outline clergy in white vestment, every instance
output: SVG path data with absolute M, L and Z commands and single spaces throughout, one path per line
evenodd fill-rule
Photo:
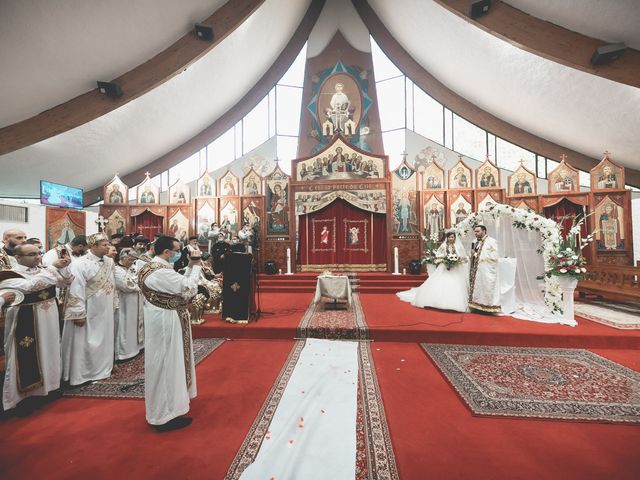
M 67 298 L 64 314 L 64 322 L 62 340 L 63 379 L 73 385 L 79 385 L 86 382 L 104 379 L 111 375 L 114 359 L 114 308 L 115 290 L 114 261 L 106 255 L 109 249 L 109 242 L 106 234 L 98 233 L 88 237 L 89 253 L 71 263 L 70 269 L 74 277 Z
M 479 225 L 474 228 L 474 234 L 477 240 L 472 244 L 470 271 L 470 279 L 469 308 L 472 309 L 490 313 L 497 313 L 501 312 L 500 300 L 500 287 L 498 279 L 498 258 L 499 258 L 497 241 L 487 235 L 486 226 Z
M 49 392 L 59 389 L 62 370 L 60 350 L 60 333 L 58 311 L 56 300 L 56 287 L 64 288 L 71 284 L 73 278 L 68 270 L 69 259 L 65 257 L 56 261 L 50 267 L 40 267 L 41 255 L 37 246 L 25 244 L 15 247 L 15 256 L 17 263 L 15 269 L 0 271 L 0 289 L 9 289 L 22 293 L 24 297 L 23 302 L 8 307 L 5 320 L 5 335 L 4 342 L 6 365 L 4 380 L 2 401 L 4 410 L 11 409 L 28 396 L 46 396 Z
M 143 300 L 138 288 L 136 278 L 132 276 L 131 270 L 135 259 L 132 248 L 123 248 L 119 254 L 119 262 L 115 267 L 115 281 L 119 296 L 119 303 L 115 313 L 116 330 L 115 345 L 115 360 L 126 360 L 137 356 L 143 346 L 142 328 L 143 316 Z
M 64 256 L 68 256 L 70 262 L 83 256 L 87 250 L 87 241 L 85 235 L 78 235 L 69 243 L 61 245 L 57 245 L 53 248 L 47 251 L 42 258 L 42 265 L 47 266 L 52 265 L 57 260 Z
M 189 410 L 190 399 L 195 397 L 197 393 L 191 333 L 191 326 L 187 303 L 196 294 L 201 270 L 201 257 L 191 257 L 184 275 L 174 272 L 173 265 L 181 256 L 180 244 L 177 239 L 170 237 L 160 237 L 155 241 L 154 248 L 156 255 L 152 261 L 141 268 L 138 275 L 138 285 L 146 300 L 144 310 L 145 334 L 145 401 L 147 422 L 161 431 L 185 427 L 191 423 L 191 418 L 183 417 Z
M 14 268 L 17 264 L 14 254 L 14 249 L 18 246 L 26 243 L 27 236 L 25 232 L 19 229 L 12 228 L 3 232 L 3 245 L 0 249 L 0 270 L 9 269 Z

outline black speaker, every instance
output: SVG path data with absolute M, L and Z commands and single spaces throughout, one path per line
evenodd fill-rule
M 196 34 L 199 39 L 206 41 L 212 41 L 214 37 L 213 30 L 212 26 L 200 23 L 196 23 L 195 28 Z
M 470 18 L 477 18 L 484 15 L 488 13 L 491 5 L 491 0 L 472 0 L 470 4 Z
M 421 261 L 419 260 L 414 259 L 409 262 L 409 273 L 414 275 L 418 275 L 421 273 L 422 267 Z
M 264 270 L 266 274 L 273 275 L 277 273 L 277 266 L 275 261 L 266 261 L 264 266 Z
M 113 82 L 107 82 L 97 81 L 98 89 L 100 93 L 105 95 L 111 98 L 120 98 L 123 94 L 122 90 L 119 85 Z
M 620 58 L 626 49 L 625 43 L 618 43 L 602 46 L 595 50 L 589 62 L 593 65 L 600 65 L 604 64 L 609 63 Z

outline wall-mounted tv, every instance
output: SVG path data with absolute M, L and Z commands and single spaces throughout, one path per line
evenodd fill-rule
M 40 180 L 40 200 L 41 204 L 55 206 L 78 209 L 83 209 L 83 189 Z

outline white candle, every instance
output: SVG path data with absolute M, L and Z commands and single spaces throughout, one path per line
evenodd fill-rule
M 399 270 L 399 258 L 398 247 L 394 247 L 394 270 L 393 275 L 400 275 Z
M 291 275 L 293 274 L 291 270 L 291 249 L 289 248 L 287 248 L 287 275 Z

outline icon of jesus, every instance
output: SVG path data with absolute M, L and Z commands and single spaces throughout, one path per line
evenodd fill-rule
M 325 226 L 323 226 L 320 236 L 320 240 L 321 244 L 326 245 L 330 244 L 329 243 L 329 231 L 327 227 Z

